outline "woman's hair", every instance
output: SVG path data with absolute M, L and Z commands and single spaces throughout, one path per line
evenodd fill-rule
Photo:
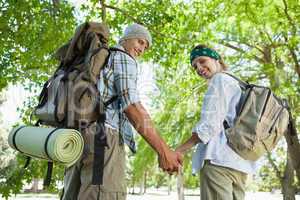
M 219 53 L 220 59 L 218 60 L 220 64 L 223 69 L 223 70 L 227 70 L 228 68 L 228 67 L 225 63 L 221 55 Z M 196 46 L 192 49 L 199 48 L 208 48 L 213 50 L 217 52 L 216 50 L 208 46 L 203 44 L 200 44 Z

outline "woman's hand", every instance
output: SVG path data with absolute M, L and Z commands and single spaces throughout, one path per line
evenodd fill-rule
M 194 146 L 200 142 L 201 142 L 200 137 L 199 139 L 198 134 L 194 133 L 193 133 L 191 137 L 185 142 L 181 145 L 177 147 L 175 151 L 183 155 Z

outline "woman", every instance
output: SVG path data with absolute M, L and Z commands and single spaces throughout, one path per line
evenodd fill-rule
M 208 80 L 208 88 L 205 94 L 202 107 L 200 120 L 195 126 L 192 131 L 192 136 L 184 143 L 175 150 L 183 154 L 198 143 L 197 149 L 193 156 L 193 160 L 192 164 L 194 173 L 200 170 L 201 174 L 200 182 L 201 188 L 201 199 L 204 200 L 240 200 L 244 199 L 245 193 L 245 186 L 247 175 L 255 172 L 256 167 L 256 163 L 251 161 L 245 160 L 238 155 L 228 146 L 223 123 L 225 120 L 229 126 L 232 126 L 236 115 L 236 110 L 241 94 L 241 90 L 237 81 L 229 75 L 225 73 L 227 68 L 219 54 L 214 50 L 204 45 L 198 45 L 191 51 L 190 58 L 191 64 L 199 76 Z

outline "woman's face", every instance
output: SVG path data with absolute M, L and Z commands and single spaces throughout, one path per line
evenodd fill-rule
M 192 63 L 193 68 L 195 69 L 198 75 L 206 79 L 210 79 L 214 74 L 222 71 L 222 68 L 219 62 L 216 60 L 212 58 L 205 56 L 200 56 L 196 58 L 195 58 Z

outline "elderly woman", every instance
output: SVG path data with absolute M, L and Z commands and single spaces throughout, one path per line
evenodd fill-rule
M 240 200 L 244 199 L 245 193 L 245 185 L 248 174 L 254 173 L 256 168 L 256 163 L 252 161 L 244 160 L 228 146 L 223 124 L 225 120 L 229 126 L 232 126 L 236 115 L 236 108 L 239 102 L 242 92 L 240 87 L 238 81 L 226 73 L 227 67 L 224 63 L 220 55 L 214 50 L 204 45 L 198 45 L 191 50 L 190 58 L 191 64 L 199 76 L 208 81 L 208 88 L 205 94 L 202 107 L 200 120 L 195 126 L 192 131 L 192 136 L 175 150 L 183 154 L 192 147 L 197 144 L 197 149 L 194 154 L 192 164 L 194 173 L 200 170 L 201 174 L 200 182 L 201 188 L 201 200 Z

